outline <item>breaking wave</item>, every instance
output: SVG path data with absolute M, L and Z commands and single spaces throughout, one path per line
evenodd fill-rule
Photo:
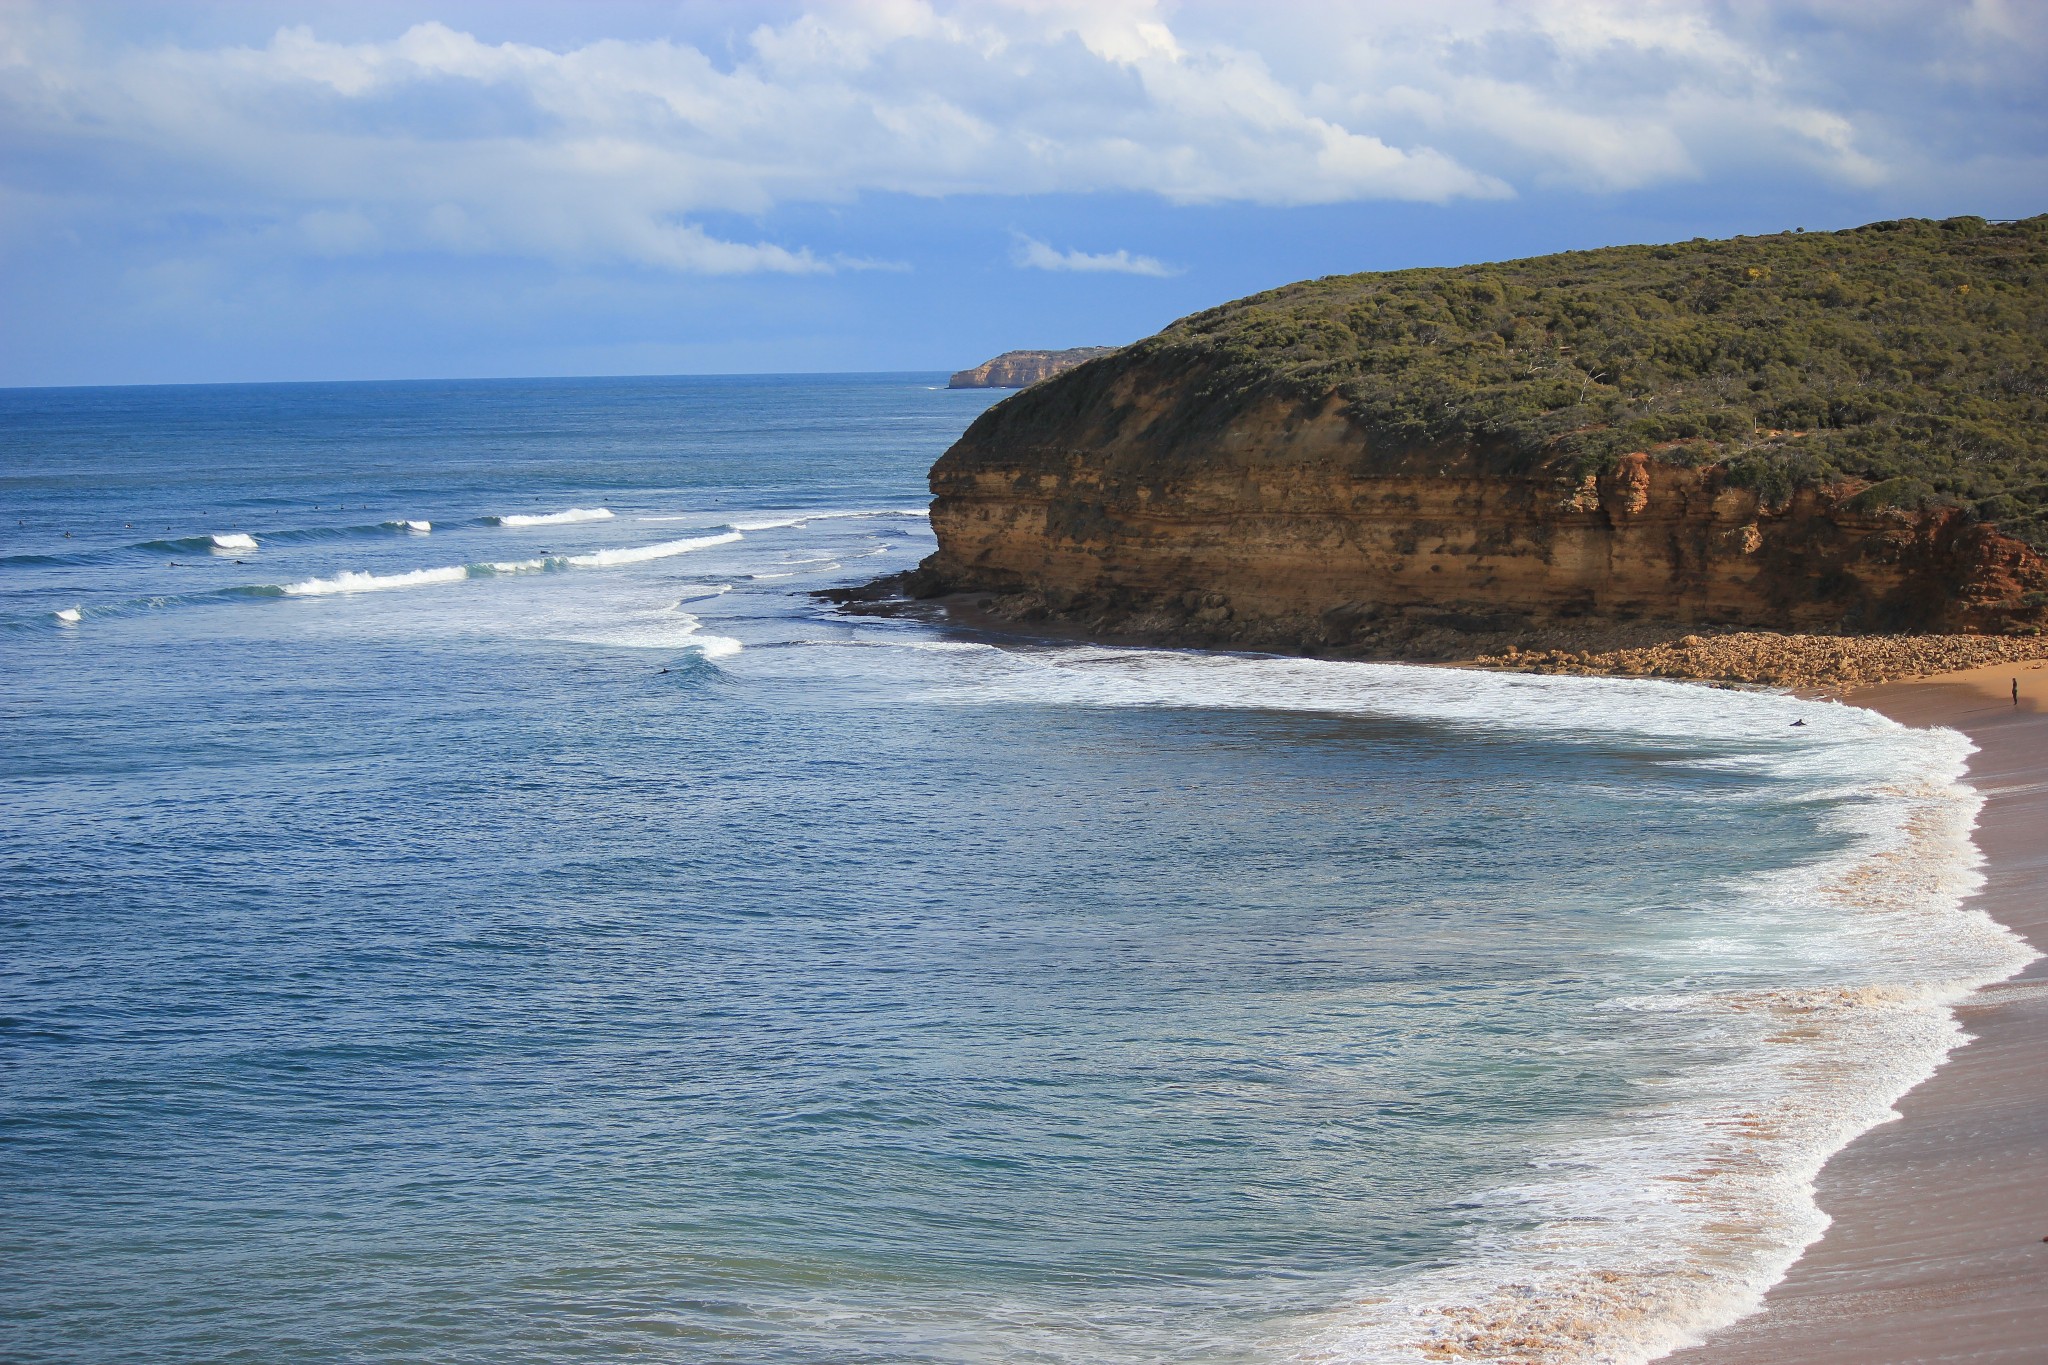
M 559 512 L 539 514 L 508 514 L 483 518 L 486 523 L 511 528 L 558 525 L 613 519 L 614 513 L 605 507 L 592 508 L 571 508 Z
M 767 519 L 731 522 L 732 529 L 743 532 L 799 527 L 813 521 L 896 517 L 929 519 L 929 509 L 846 509 L 793 514 Z
M 573 633 L 563 637 L 575 642 L 616 647 L 679 650 L 689 650 L 709 661 L 728 658 L 743 652 L 742 641 L 728 636 L 704 633 L 702 620 L 694 614 L 673 608 L 613 626 Z
M 383 538 L 395 535 L 414 535 L 431 533 L 433 527 L 431 521 L 398 518 L 376 523 L 302 527 L 260 533 L 263 540 L 293 543 L 313 543 L 336 540 L 366 538 Z
M 583 568 L 610 568 L 658 560 L 744 539 L 737 531 L 722 534 L 572 555 L 553 555 L 513 561 L 494 561 L 383 574 L 348 570 L 330 576 L 310 578 L 274 590 L 286 596 L 325 596 L 442 585 L 473 579 Z
M 714 546 L 736 542 L 744 538 L 739 531 L 728 531 L 723 533 L 640 546 L 609 549 L 567 557 L 567 563 L 580 567 L 608 567 L 646 562 L 679 555 Z
M 227 532 L 148 541 L 126 548 L 130 550 L 158 554 L 230 553 L 255 551 L 260 547 L 256 536 L 242 532 Z M 81 562 L 103 557 L 107 552 L 78 556 Z
M 359 571 L 343 571 L 330 577 L 309 579 L 283 586 L 281 590 L 286 596 L 326 596 L 430 586 L 462 581 L 472 576 L 469 566 L 451 566 L 382 575 Z

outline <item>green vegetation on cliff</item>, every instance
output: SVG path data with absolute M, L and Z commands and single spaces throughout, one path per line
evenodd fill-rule
M 1086 370 L 1137 365 L 1183 374 L 1200 388 L 1196 408 L 1211 416 L 1275 394 L 1316 402 L 1336 391 L 1376 447 L 1390 450 L 1468 449 L 1507 469 L 1604 470 L 1626 451 L 1649 450 L 1669 462 L 1727 464 L 1730 478 L 1775 502 L 1799 484 L 1859 480 L 1867 507 L 1957 505 L 2038 546 L 2048 546 L 2048 215 L 2002 225 L 1975 218 L 1886 222 L 1855 229 L 1576 252 L 1498 264 L 1331 277 L 1284 287 L 1194 315 Z

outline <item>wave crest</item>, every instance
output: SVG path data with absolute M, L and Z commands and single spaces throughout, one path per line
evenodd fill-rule
M 281 590 L 286 596 L 322 596 L 402 589 L 463 581 L 471 576 L 468 566 L 450 566 L 383 575 L 360 571 L 343 571 L 331 577 L 306 579 L 296 583 L 284 585 Z
M 571 508 L 559 512 L 539 514 L 509 514 L 485 517 L 487 523 L 509 528 L 559 525 L 612 519 L 614 515 L 607 507 L 591 508 Z
M 646 545 L 603 550 L 567 557 L 567 562 L 578 567 L 610 567 L 651 561 L 683 554 L 710 547 L 739 541 L 744 537 L 737 530 L 723 533 Z

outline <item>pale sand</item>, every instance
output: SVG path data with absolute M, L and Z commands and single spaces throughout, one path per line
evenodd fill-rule
M 2048 993 L 2048 958 L 2009 981 L 1982 991 L 1960 1012 L 1966 1030 L 1977 1037 L 1897 1106 L 1903 1118 L 1869 1132 L 1830 1161 L 1817 1181 L 1820 1204 L 1835 1222 L 1768 1297 L 1763 1311 L 1711 1337 L 1704 1346 L 1667 1356 L 1672 1365 L 1903 1365 L 1916 1362 L 1996 1362 L 2009 1365 L 2048 1363 Z M 1850 692 L 1845 698 L 1912 725 L 1943 725 L 1965 732 L 1976 744 L 1968 778 L 1987 798 L 1976 837 L 1988 861 L 1980 905 L 2041 949 L 2048 949 L 2048 667 L 2036 663 L 1993 667 Z M 2019 678 L 2023 703 L 2015 708 L 2008 688 Z

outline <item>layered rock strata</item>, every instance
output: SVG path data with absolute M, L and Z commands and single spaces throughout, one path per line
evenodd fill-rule
M 1729 482 L 1723 467 L 1667 463 L 1655 450 L 1627 453 L 1605 473 L 1572 477 L 1543 466 L 1515 473 L 1481 447 L 1387 448 L 1351 421 L 1338 399 L 1240 404 L 1221 423 L 1204 422 L 1198 382 L 1163 366 L 1100 361 L 990 409 L 932 469 L 932 522 L 940 547 L 909 585 L 918 595 L 966 591 L 997 594 L 995 609 L 1087 620 L 1094 628 L 1186 642 L 1336 650 L 1372 641 L 1393 618 L 1492 633 L 1583 619 L 1814 631 L 2034 632 L 2048 619 L 2048 566 L 2037 553 L 1958 510 L 1860 510 L 1855 483 L 1804 487 L 1775 502 Z

